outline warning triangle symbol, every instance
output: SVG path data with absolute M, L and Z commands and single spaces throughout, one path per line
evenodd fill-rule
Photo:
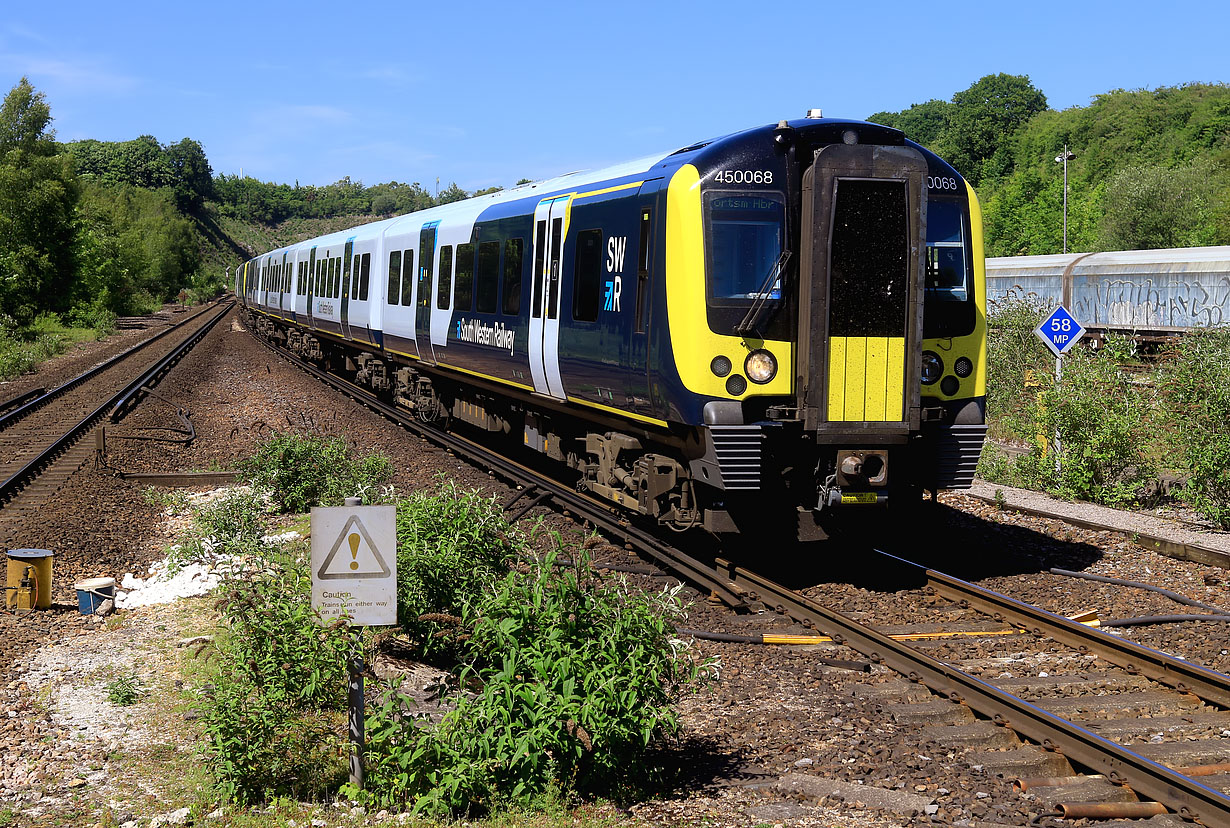
M 357 515 L 351 515 L 317 572 L 317 579 L 365 579 L 390 577 L 391 570 Z

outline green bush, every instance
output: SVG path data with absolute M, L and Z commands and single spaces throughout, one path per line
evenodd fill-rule
M 418 491 L 397 503 L 398 587 L 398 622 L 418 647 L 420 655 L 436 661 L 456 655 L 456 621 L 466 605 L 476 602 L 500 580 L 516 548 L 510 540 L 511 529 L 494 499 L 473 490 L 461 490 L 451 481 L 444 482 L 437 493 Z
M 600 580 L 582 555 L 574 565 L 554 569 L 555 554 L 521 572 L 511 570 L 498 588 L 464 609 L 464 626 L 473 633 L 467 644 L 468 660 L 459 671 L 459 685 L 475 692 L 455 692 L 449 700 L 454 706 L 437 726 L 408 713 L 408 702 L 394 686 L 387 687 L 381 704 L 368 719 L 367 800 L 386 805 L 414 802 L 415 811 L 437 815 L 481 813 L 497 806 L 525 806 L 562 794 L 618 794 L 652 789 L 661 774 L 650 758 L 651 748 L 677 731 L 678 721 L 671 702 L 699 675 L 695 663 L 679 654 L 671 625 L 685 614 L 676 589 L 651 596 Z
M 0 381 L 7 380 L 32 370 L 40 363 L 63 352 L 76 342 L 97 340 L 104 332 L 89 328 L 67 327 L 56 314 L 44 312 L 35 317 L 26 327 L 18 328 L 10 318 L 0 315 Z
M 248 805 L 281 795 L 320 798 L 336 790 L 345 778 L 344 748 L 335 717 L 302 710 L 279 689 L 258 686 L 246 672 L 224 672 L 218 675 L 214 688 L 202 708 L 202 722 L 209 741 L 204 756 L 223 798 L 240 805 Z
M 180 536 L 177 548 L 173 548 L 168 557 L 171 568 L 177 568 L 192 563 L 206 563 L 221 557 L 236 557 L 261 552 L 263 548 L 265 506 L 260 496 L 250 491 L 234 490 L 201 506 L 192 508 L 193 526 Z M 170 506 L 177 502 L 175 498 L 167 497 L 164 504 Z M 157 499 L 152 495 L 146 498 L 152 502 Z M 154 505 L 163 505 L 161 499 Z
M 990 438 L 1015 443 L 1031 442 L 1034 438 L 1037 390 L 1051 382 L 1054 363 L 1049 353 L 1033 332 L 1044 316 L 1045 309 L 1030 300 L 1009 300 L 999 304 L 988 316 L 987 373 L 987 420 Z M 1027 385 L 1031 375 L 1037 388 Z
M 1034 488 L 1042 488 L 1063 497 L 1084 499 L 1114 505 L 1135 502 L 1144 483 L 1155 475 L 1148 451 L 1152 399 L 1120 370 L 1119 357 L 1130 351 L 1124 344 L 1114 343 L 1102 352 L 1081 348 L 1072 349 L 1065 357 L 1061 384 L 1048 387 L 1038 399 L 1033 431 L 1047 440 L 1041 447 L 1035 443 L 1028 454 L 1016 460 L 1011 469 L 1018 480 Z M 1059 471 L 1055 467 L 1055 432 L 1060 435 L 1058 451 Z
M 341 713 L 346 701 L 346 661 L 351 645 L 339 622 L 326 627 L 311 606 L 311 577 L 302 555 L 281 565 L 268 560 L 260 570 L 241 573 L 225 581 L 218 606 L 229 628 L 216 647 L 219 662 L 214 691 L 205 696 L 200 710 L 207 739 L 206 762 L 225 798 L 244 805 L 277 795 L 318 796 L 335 791 L 345 776 Z
M 1230 529 L 1230 327 L 1197 330 L 1180 341 L 1163 376 L 1169 436 L 1188 478 L 1181 495 L 1192 507 L 1224 529 Z
M 392 478 L 393 468 L 388 456 L 375 452 L 355 457 L 341 437 L 328 437 L 282 432 L 275 434 L 259 448 L 255 456 L 241 465 L 241 471 L 250 477 L 256 487 L 270 490 L 275 502 L 283 512 L 303 512 L 317 505 L 340 505 L 346 497 L 356 496 L 371 504 L 378 492 L 378 488 Z
M 350 645 L 338 622 L 322 629 L 320 615 L 311 607 L 311 578 L 308 566 L 296 560 L 283 566 L 268 564 L 264 570 L 228 579 L 223 587 L 219 607 L 229 627 L 225 658 L 234 670 L 245 674 L 257 688 L 291 701 L 297 708 L 339 710 L 345 707 L 346 658 Z

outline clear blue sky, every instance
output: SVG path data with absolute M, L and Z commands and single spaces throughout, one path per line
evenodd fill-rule
M 822 107 L 826 115 L 859 118 L 934 98 L 946 99 L 988 73 L 1027 74 L 1055 109 L 1080 106 L 1104 91 L 1230 80 L 1230 4 L 1219 2 L 920 3 L 736 2 L 471 2 L 402 0 L 393 3 L 123 2 L 11 3 L 0 17 L 0 86 L 3 93 L 25 75 L 48 99 L 59 139 L 124 140 L 149 133 L 165 144 L 188 136 L 202 142 L 215 172 L 243 173 L 271 181 L 323 185 L 347 176 L 369 185 L 392 180 L 476 189 L 626 160 Z

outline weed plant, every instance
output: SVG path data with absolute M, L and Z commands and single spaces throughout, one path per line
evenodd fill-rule
M 1162 377 L 1165 405 L 1169 426 L 1165 433 L 1181 461 L 1183 470 L 1188 476 L 1181 495 L 1191 507 L 1223 529 L 1230 529 L 1230 327 L 1197 330 L 1180 340 L 1172 353 Z
M 660 769 L 648 760 L 651 747 L 677 733 L 678 721 L 672 703 L 698 676 L 697 664 L 679 654 L 680 643 L 672 639 L 673 624 L 685 614 L 677 589 L 650 596 L 627 588 L 623 581 L 602 581 L 580 550 L 575 564 L 556 568 L 556 554 L 506 574 L 498 588 L 464 607 L 462 626 L 472 633 L 457 671 L 459 688 L 445 703 L 453 707 L 437 725 L 415 715 L 396 685 L 386 686 L 379 707 L 368 717 L 367 789 L 350 793 L 383 807 L 412 803 L 416 812 L 433 815 L 480 814 L 497 807 L 526 807 L 545 799 L 578 794 L 618 795 L 651 791 L 660 780 Z
M 1078 347 L 1065 355 L 1062 381 L 1058 386 L 1053 383 L 1037 398 L 1034 432 L 1045 437 L 1045 441 L 1033 445 L 1030 452 L 1013 463 L 1013 474 L 1019 482 L 1071 499 L 1082 499 L 1112 505 L 1136 503 L 1145 484 L 1156 476 L 1148 452 L 1152 403 L 1150 393 L 1135 384 L 1121 371 L 1119 358 L 1129 350 L 1120 343 L 1103 352 Z M 1061 436 L 1057 447 L 1053 437 L 1057 432 Z
M 224 798 L 243 805 L 280 795 L 317 797 L 336 790 L 345 774 L 340 710 L 345 708 L 346 660 L 351 645 L 342 623 L 326 625 L 311 605 L 311 581 L 303 543 L 296 554 L 261 561 L 260 567 L 225 581 L 218 605 L 228 630 L 216 647 L 218 673 L 213 691 L 202 702 L 202 720 L 208 740 L 205 757 Z
M 134 671 L 120 674 L 105 685 L 108 701 L 112 704 L 119 706 L 130 706 L 136 703 L 148 690 Z
M 265 548 L 262 542 L 266 509 L 264 500 L 259 493 L 245 489 L 235 489 L 215 500 L 193 509 L 193 524 L 191 529 L 182 534 L 177 545 L 168 555 L 168 562 L 172 571 L 192 563 L 208 563 L 223 557 L 233 558 L 263 553 Z
M 416 645 L 422 658 L 444 665 L 457 657 L 457 622 L 465 606 L 473 604 L 500 581 L 513 554 L 519 550 L 515 535 L 494 499 L 474 490 L 461 489 L 451 481 L 442 481 L 438 492 L 418 491 L 397 503 L 398 579 L 398 623 Z
M 532 808 L 585 795 L 617 796 L 656 790 L 663 776 L 654 757 L 679 728 L 673 702 L 698 678 L 698 666 L 671 635 L 684 610 L 677 589 L 650 596 L 628 588 L 622 580 L 602 581 L 580 549 L 566 566 L 556 553 L 539 562 L 531 556 L 528 538 L 509 527 L 494 500 L 446 481 L 436 492 L 419 492 L 397 503 L 400 622 L 422 653 L 451 670 L 441 708 L 448 711 L 437 724 L 417 712 L 395 682 L 380 684 L 380 701 L 368 716 L 367 788 L 362 793 L 346 786 L 344 715 L 347 659 L 355 642 L 342 621 L 327 623 L 312 608 L 306 543 L 292 544 L 282 553 L 260 547 L 247 558 L 251 566 L 225 580 L 218 603 L 225 629 L 210 645 L 217 677 L 201 702 L 206 764 L 223 799 L 245 805 L 283 796 L 319 798 L 341 793 L 381 807 L 412 805 L 419 812 L 436 816 L 486 812 L 493 808 Z M 233 505 L 218 510 L 217 520 L 241 525 L 253 514 Z M 215 532 L 217 521 L 198 519 L 196 533 Z
M 1051 381 L 1054 365 L 1045 348 L 1033 332 L 1042 319 L 1046 309 L 1035 302 L 1026 300 L 1009 300 L 999 304 L 988 318 L 987 375 L 987 421 L 991 439 L 1019 443 L 1031 440 L 1036 418 L 1036 392 Z
M 346 497 L 361 497 L 366 504 L 374 501 L 381 485 L 392 479 L 393 467 L 387 456 L 377 452 L 355 456 L 341 437 L 278 432 L 260 446 L 255 456 L 241 465 L 241 471 L 251 479 L 255 487 L 268 490 L 281 512 L 304 512 L 316 505 L 340 505 Z

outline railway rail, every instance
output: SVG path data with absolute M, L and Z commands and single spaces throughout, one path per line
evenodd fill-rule
M 21 396 L 0 417 L 0 507 L 0 520 L 8 524 L 34 511 L 41 505 L 35 493 L 57 488 L 80 467 L 91 449 L 80 442 L 83 435 L 107 415 L 115 422 L 137 401 L 141 393 L 151 387 L 229 312 L 234 303 L 218 302 L 49 391 Z
M 325 383 L 428 440 L 525 488 L 504 505 L 512 520 L 549 499 L 557 509 L 584 520 L 738 611 L 767 607 L 815 629 L 907 678 L 912 686 L 949 700 L 960 722 L 982 717 L 981 727 L 1035 743 L 1052 756 L 1050 779 L 1024 779 L 1021 787 L 1046 788 L 1073 794 L 1056 809 L 1054 816 L 1098 818 L 1144 816 L 1168 811 L 1207 826 L 1230 826 L 1230 749 L 1225 738 L 1177 748 L 1138 741 L 1143 728 L 1137 716 L 1164 711 L 1184 711 L 1177 729 L 1189 735 L 1204 728 L 1219 736 L 1230 727 L 1230 677 L 1133 643 L 1009 597 L 882 552 L 876 553 L 913 586 L 994 622 L 999 628 L 943 640 L 950 643 L 985 638 L 1013 641 L 1012 646 L 1061 646 L 1069 649 L 1074 660 L 1110 667 L 1117 675 L 1079 673 L 1036 677 L 981 677 L 959 666 L 960 658 L 939 659 L 913 636 L 897 637 L 721 558 L 711 565 L 677 549 L 607 507 L 461 436 L 428 427 L 408 412 L 381 401 L 366 390 L 261 340 L 267 347 Z M 1122 720 L 1081 718 L 1080 712 L 1095 707 L 1101 716 L 1119 708 L 1134 716 L 1126 726 Z M 1072 689 L 1082 686 L 1100 703 L 1071 704 Z M 1071 780 L 1102 780 L 1105 790 L 1091 794 L 1086 787 L 1070 785 Z M 1095 775 L 1074 775 L 1079 769 Z

